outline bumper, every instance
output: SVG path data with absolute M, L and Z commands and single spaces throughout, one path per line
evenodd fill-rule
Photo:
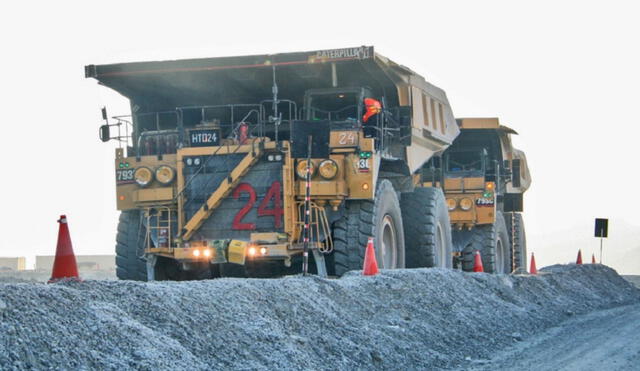
M 244 265 L 246 261 L 273 260 L 280 260 L 289 261 L 292 257 L 301 253 L 300 249 L 291 249 L 289 244 L 259 244 L 236 240 L 232 240 L 221 243 L 210 242 L 182 248 L 151 248 L 144 250 L 148 254 L 161 256 L 183 262 L 195 263 L 200 262 L 208 262 L 212 264 L 231 263 Z

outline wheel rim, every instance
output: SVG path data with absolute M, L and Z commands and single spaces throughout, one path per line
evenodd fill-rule
M 436 253 L 435 260 L 435 267 L 446 268 L 445 261 L 445 246 L 444 235 L 442 226 L 439 222 L 436 229 L 436 241 L 435 255 Z
M 504 266 L 505 260 L 504 247 L 501 239 L 497 239 L 496 248 L 496 270 L 495 268 L 496 273 L 505 273 Z
M 390 215 L 385 215 L 382 222 L 382 235 L 378 259 L 379 263 L 382 263 L 382 268 L 388 269 L 397 267 L 397 245 L 395 225 L 394 226 L 393 220 Z

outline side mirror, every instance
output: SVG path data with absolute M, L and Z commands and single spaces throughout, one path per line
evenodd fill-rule
M 106 142 L 110 140 L 111 139 L 110 134 L 110 126 L 106 124 L 99 127 L 99 135 L 100 139 L 102 142 Z
M 521 173 L 520 169 L 521 165 L 521 160 L 519 159 L 513 159 L 512 162 L 512 186 L 517 188 L 521 186 L 521 181 L 520 177 Z
M 102 117 L 105 122 L 108 118 L 107 114 L 106 107 L 104 107 L 101 109 L 102 115 Z

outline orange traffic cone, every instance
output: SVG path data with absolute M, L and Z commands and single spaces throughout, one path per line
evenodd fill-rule
M 582 264 L 582 256 L 580 248 L 578 254 L 576 264 Z
M 531 254 L 530 272 L 531 275 L 537 275 L 537 270 L 534 253 Z
M 373 244 L 373 238 L 369 236 L 368 242 L 366 248 L 363 269 L 363 275 L 367 276 L 379 274 L 379 271 L 375 255 L 375 252 Z
M 51 283 L 63 279 L 70 279 L 79 280 L 78 271 L 75 256 L 73 250 L 68 227 L 67 220 L 65 215 L 61 215 L 58 223 L 60 224 L 56 251 L 56 256 L 54 261 L 51 279 L 47 282 Z
M 479 251 L 477 250 L 476 250 L 474 258 L 474 265 L 473 272 L 484 272 L 481 256 Z
M 592 254 L 592 262 L 590 263 L 595 264 L 596 264 L 596 261 L 595 254 Z

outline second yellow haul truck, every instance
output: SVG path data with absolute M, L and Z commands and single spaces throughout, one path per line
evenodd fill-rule
M 448 207 L 442 189 L 426 177 L 434 173 L 431 158 L 441 155 L 460 133 L 444 91 L 426 82 L 422 76 L 364 47 L 281 54 L 85 66 L 85 75 L 129 98 L 132 115 L 113 118 L 100 128 L 101 140 L 119 139 L 120 145 L 114 156 L 117 207 L 121 211 L 116 244 L 117 275 L 121 279 L 145 280 L 206 278 L 220 276 L 272 276 L 299 271 L 303 251 L 306 183 L 309 168 L 309 226 L 311 254 L 317 273 L 339 276 L 350 270 L 361 269 L 367 239 L 373 236 L 378 264 L 385 269 L 412 267 L 451 267 L 455 258 Z
M 481 254 L 485 271 L 492 273 L 526 272 L 527 255 L 524 222 L 522 217 L 524 192 L 528 189 L 531 179 L 524 153 L 512 146 L 511 134 L 517 134 L 513 129 L 499 124 L 498 118 L 465 118 L 457 120 L 461 133 L 444 153 L 442 157 L 430 161 L 428 181 L 423 186 L 439 186 L 444 190 L 451 222 L 454 248 L 454 264 L 465 270 L 472 270 L 474 262 L 473 254 L 478 250 Z

